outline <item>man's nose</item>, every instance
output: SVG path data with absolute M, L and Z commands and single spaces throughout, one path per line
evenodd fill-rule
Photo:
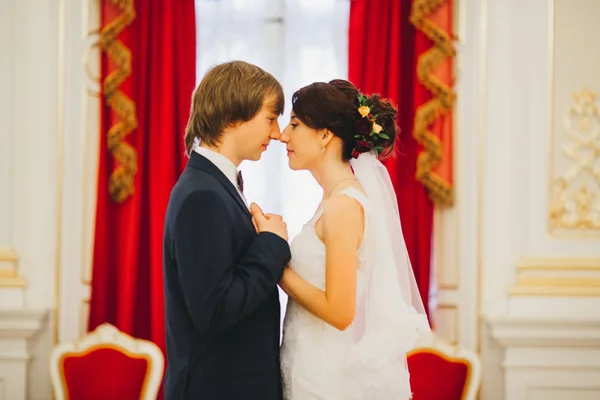
M 280 140 L 281 136 L 279 129 L 276 129 L 271 132 L 270 138 L 274 140 Z
M 281 135 L 280 128 L 278 123 L 276 123 L 271 132 L 270 137 L 273 140 L 280 140 Z

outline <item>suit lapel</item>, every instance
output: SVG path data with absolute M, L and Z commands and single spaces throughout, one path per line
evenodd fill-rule
M 251 215 L 246 205 L 235 187 L 219 168 L 203 156 L 192 150 L 187 166 L 204 170 L 214 176 L 222 185 L 242 209 L 247 216 L 251 219 Z

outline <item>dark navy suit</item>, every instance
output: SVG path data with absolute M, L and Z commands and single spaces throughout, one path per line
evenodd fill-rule
M 192 152 L 187 167 L 172 190 L 165 221 L 164 242 L 164 276 L 167 352 L 167 369 L 164 384 L 165 400 L 199 399 L 204 400 L 281 400 L 282 394 L 279 361 L 279 343 L 280 309 L 277 285 L 290 258 L 290 251 L 287 241 L 271 233 L 256 233 L 249 212 L 235 187 L 215 165 L 199 154 Z

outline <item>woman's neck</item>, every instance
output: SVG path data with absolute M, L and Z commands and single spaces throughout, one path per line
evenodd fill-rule
M 345 185 L 343 184 L 355 178 L 349 163 L 340 161 L 338 162 L 323 162 L 321 166 L 315 170 L 311 170 L 311 172 L 314 177 L 323 190 L 323 200 L 329 198 L 334 191 Z

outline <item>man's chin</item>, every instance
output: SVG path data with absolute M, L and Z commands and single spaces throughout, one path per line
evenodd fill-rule
M 253 160 L 253 161 L 257 161 L 261 159 L 262 156 L 267 149 L 267 147 L 265 146 L 261 146 L 261 148 L 255 153 L 255 157 Z
M 252 161 L 259 161 L 261 158 L 263 153 L 261 150 L 261 152 L 254 154 L 251 156 L 247 157 L 247 160 Z

